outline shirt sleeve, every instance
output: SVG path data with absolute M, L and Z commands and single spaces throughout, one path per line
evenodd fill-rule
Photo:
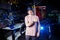
M 27 27 L 27 21 L 28 23 L 27 17 L 26 15 L 25 20 L 25 24 Z

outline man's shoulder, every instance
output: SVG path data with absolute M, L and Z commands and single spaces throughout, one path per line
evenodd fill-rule
M 25 16 L 25 18 L 29 17 L 27 16 L 29 15 Z
M 37 17 L 39 16 L 35 15 L 36 18 L 39 18 Z

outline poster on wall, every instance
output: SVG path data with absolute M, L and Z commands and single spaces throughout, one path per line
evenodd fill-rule
M 46 17 L 46 6 L 36 6 L 36 14 L 39 18 L 41 20 Z

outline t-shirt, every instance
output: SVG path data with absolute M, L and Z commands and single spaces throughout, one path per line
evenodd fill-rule
M 31 27 L 26 26 L 26 31 L 25 35 L 34 36 L 35 36 L 36 32 L 37 28 L 36 30 L 37 26 L 37 23 L 36 23 Z M 25 18 L 25 23 L 26 25 L 26 21 L 33 22 L 33 20 L 37 20 L 38 23 L 39 21 L 39 20 L 38 16 L 34 15 L 35 16 L 31 16 L 27 15 Z M 40 26 L 39 25 L 39 27 L 40 27 Z M 39 28 L 39 30 L 40 30 L 40 29 Z

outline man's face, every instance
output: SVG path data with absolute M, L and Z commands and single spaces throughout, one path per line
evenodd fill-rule
M 29 10 L 28 13 L 29 15 L 33 15 L 33 11 L 31 10 Z

